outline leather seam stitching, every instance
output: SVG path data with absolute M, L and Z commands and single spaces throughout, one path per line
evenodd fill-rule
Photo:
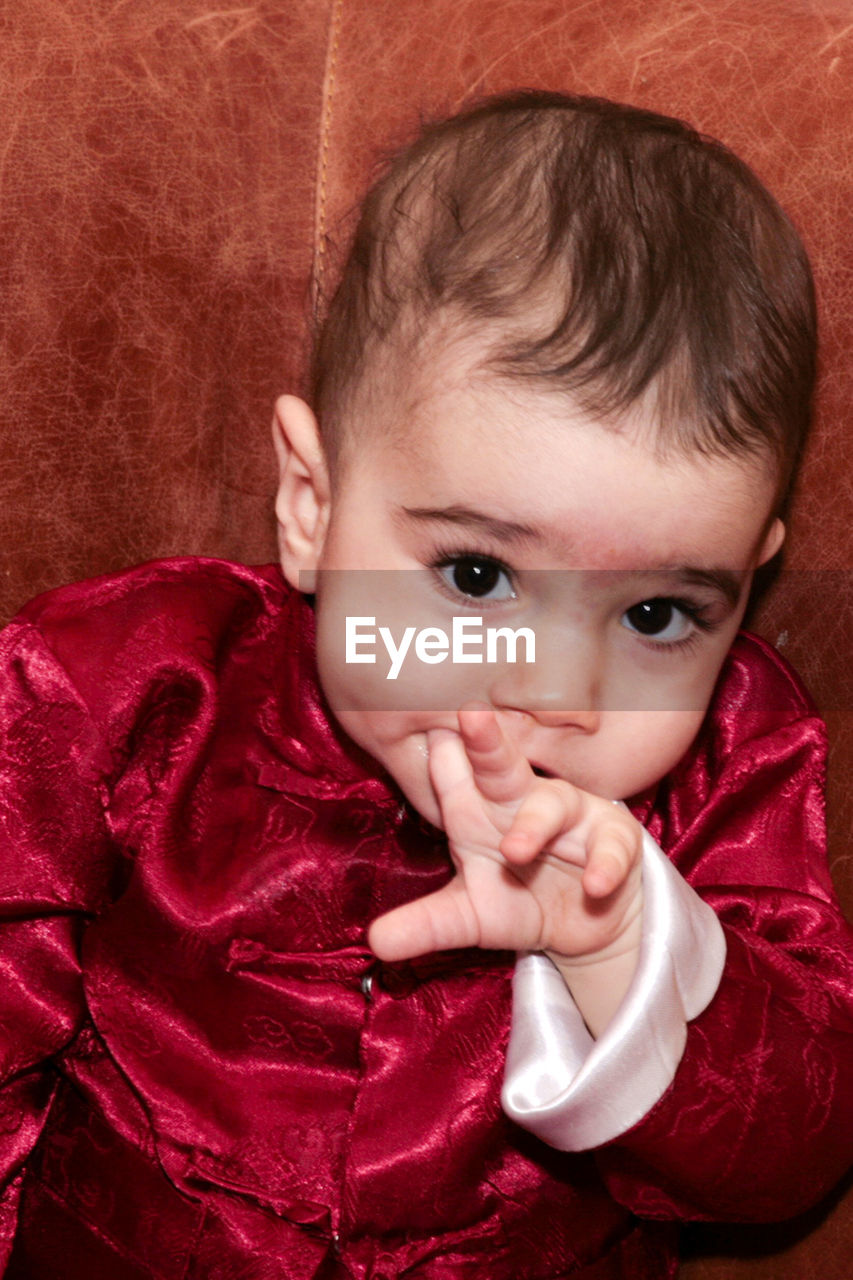
M 317 160 L 314 220 L 314 257 L 312 273 L 311 307 L 312 319 L 316 323 L 321 310 L 326 253 L 327 180 L 333 103 L 336 86 L 338 56 L 342 23 L 343 0 L 333 0 L 329 28 L 329 37 L 323 78 Z

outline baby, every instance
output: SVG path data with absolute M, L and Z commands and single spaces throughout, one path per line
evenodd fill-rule
M 853 946 L 827 877 L 822 819 L 823 729 L 795 676 L 768 645 L 739 631 L 755 570 L 781 548 L 784 506 L 807 428 L 814 371 L 814 308 L 809 267 L 791 224 L 744 164 L 677 121 L 599 100 L 526 93 L 488 102 L 424 132 L 371 190 L 315 354 L 311 404 L 285 395 L 276 412 L 281 571 L 181 559 L 52 593 L 29 606 L 3 636 L 4 955 L 2 1108 L 6 1277 L 294 1278 L 547 1280 L 675 1275 L 674 1224 L 688 1218 L 784 1216 L 816 1200 L 845 1170 L 853 1143 Z

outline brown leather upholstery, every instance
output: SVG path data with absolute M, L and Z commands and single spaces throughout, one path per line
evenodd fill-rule
M 172 551 L 199 552 L 255 561 L 274 557 L 268 424 L 275 392 L 299 388 L 309 329 L 311 286 L 328 287 L 348 220 L 377 149 L 407 137 L 420 116 L 442 113 L 472 94 L 523 85 L 589 91 L 679 114 L 727 142 L 752 163 L 798 221 L 814 258 L 821 300 L 824 364 L 816 427 L 792 524 L 786 569 L 759 607 L 755 624 L 795 660 L 827 713 L 834 738 L 830 795 L 834 874 L 852 915 L 853 631 L 853 434 L 845 417 L 853 398 L 853 237 L 853 35 L 849 5 L 838 0 L 390 0 L 260 0 L 216 8 L 198 1 L 33 0 L 5 5 L 0 26 L 0 271 L 3 293 L 0 375 L 4 464 L 0 476 L 0 612 L 5 617 L 35 590 Z M 794 1226 L 703 1231 L 686 1277 L 847 1280 L 853 1255 L 853 1193 L 848 1191 Z

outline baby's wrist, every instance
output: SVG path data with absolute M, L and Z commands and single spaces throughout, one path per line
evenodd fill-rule
M 628 928 L 620 936 L 598 951 L 571 956 L 548 950 L 544 953 L 556 967 L 593 1036 L 598 1037 L 609 1023 L 621 1004 L 632 982 L 638 966 L 642 928 L 642 913 L 638 911 Z
M 612 965 L 625 962 L 628 957 L 636 960 L 639 954 L 642 931 L 642 913 L 639 909 L 621 933 L 600 949 L 579 954 L 567 954 L 545 948 L 544 953 L 564 975 L 584 974 L 603 965 Z

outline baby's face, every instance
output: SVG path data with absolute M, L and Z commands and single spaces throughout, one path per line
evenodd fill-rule
M 572 411 L 555 395 L 486 380 L 448 377 L 415 402 L 399 442 L 368 431 L 366 444 L 348 466 L 328 509 L 328 525 L 315 547 L 319 674 L 329 704 L 348 734 L 387 768 L 417 810 L 440 826 L 440 814 L 428 773 L 427 730 L 456 726 L 456 709 L 471 698 L 487 701 L 533 767 L 610 799 L 630 798 L 664 776 L 686 752 L 705 714 L 720 667 L 742 618 L 753 570 L 781 542 L 782 526 L 766 527 L 774 493 L 770 466 L 744 459 L 658 457 L 639 424 L 619 435 Z M 527 664 L 522 640 L 511 663 L 501 642 L 494 662 L 453 661 L 453 618 L 482 618 L 483 644 L 469 622 L 466 654 L 487 657 L 486 628 L 529 628 L 535 637 L 535 662 Z M 392 662 L 378 629 L 384 626 L 398 651 L 397 677 L 387 678 Z M 415 628 L 405 658 L 398 650 L 407 627 Z M 375 657 L 374 663 L 347 661 L 358 654 Z

